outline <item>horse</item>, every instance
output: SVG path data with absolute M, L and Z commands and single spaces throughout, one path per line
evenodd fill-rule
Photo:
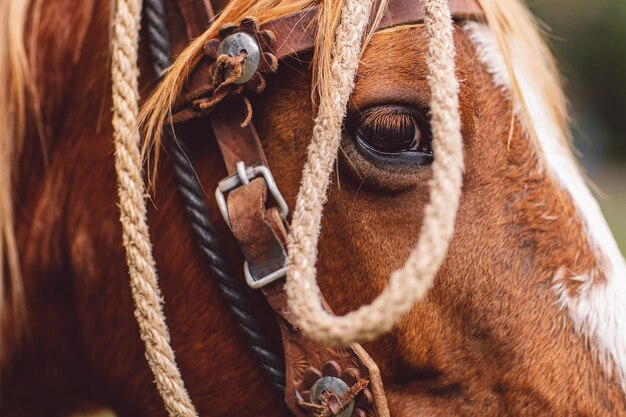
M 626 264 L 569 148 L 565 100 L 555 64 L 529 12 L 519 0 L 479 0 L 485 22 L 458 22 L 454 33 L 465 164 L 462 193 L 453 239 L 431 290 L 388 333 L 363 345 L 380 369 L 391 416 L 491 415 L 626 416 Z M 110 33 L 111 2 L 29 1 L 2 3 L 1 153 L 2 315 L 2 413 L 7 416 L 65 416 L 110 407 L 119 417 L 164 415 L 134 319 L 116 198 L 111 118 Z M 411 159 L 415 146 L 428 155 L 430 93 L 425 60 L 428 40 L 422 24 L 393 27 L 373 33 L 363 54 L 349 104 L 340 155 L 324 211 L 317 268 L 322 292 L 335 313 L 344 314 L 372 300 L 385 286 L 390 273 L 402 265 L 418 237 L 428 199 L 429 159 Z M 170 337 L 185 384 L 200 415 L 289 415 L 278 392 L 268 383 L 237 328 L 190 231 L 167 151 L 150 161 L 158 179 L 151 194 L 148 219 Z M 281 62 L 277 75 L 269 76 L 267 90 L 252 98 L 253 118 L 272 170 L 289 207 L 295 204 L 316 108 L 311 94 L 319 81 L 314 52 Z M 227 4 L 214 4 L 226 22 L 253 15 L 263 23 L 311 6 L 314 0 L 233 0 Z M 226 175 L 215 141 L 208 132 L 204 139 L 188 142 L 188 154 L 205 189 L 210 190 Z M 271 343 L 280 351 L 279 331 L 264 297 L 250 288 L 244 292 Z M 206 203 L 231 264 L 240 266 L 244 260 L 214 200 L 207 196 Z M 145 43 L 140 47 L 141 95 L 146 98 L 155 90 L 175 96 L 174 84 L 158 83 L 159 75 L 151 72 Z M 184 59 L 188 40 L 177 2 L 167 1 L 168 28 L 175 53 Z M 333 22 L 343 2 L 319 2 L 320 22 Z M 318 33 L 320 43 L 333 41 L 333 24 Z M 182 73 L 189 62 L 179 58 L 170 71 Z

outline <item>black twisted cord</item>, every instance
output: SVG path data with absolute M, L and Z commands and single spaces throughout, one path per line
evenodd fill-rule
M 174 170 L 180 192 L 182 196 L 192 229 L 201 250 L 208 262 L 211 270 L 237 324 L 251 348 L 254 355 L 270 378 L 271 383 L 282 393 L 285 389 L 285 379 L 284 362 L 273 351 L 268 340 L 262 332 L 259 323 L 253 315 L 243 293 L 240 282 L 232 273 L 211 222 L 204 198 L 204 194 L 192 165 L 188 158 L 184 142 L 168 126 L 165 130 L 169 153 L 173 159 Z M 149 48 L 155 73 L 160 76 L 171 63 L 171 53 L 165 13 L 162 0 L 143 0 L 144 22 L 148 37 Z
M 163 0 L 145 0 L 142 7 L 143 17 L 148 37 L 148 45 L 154 71 L 159 78 L 165 69 L 171 65 L 171 53 L 169 33 L 166 23 L 167 21 L 165 13 Z

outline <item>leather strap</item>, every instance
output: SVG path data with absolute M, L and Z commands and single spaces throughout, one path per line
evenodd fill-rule
M 226 198 L 232 232 L 239 244 L 253 276 L 259 278 L 283 268 L 286 258 L 286 233 L 281 216 L 275 207 L 267 208 L 267 187 L 263 178 L 255 178 L 247 185 L 238 188 L 229 193 Z M 220 104 L 210 119 L 212 127 L 229 175 L 237 174 L 236 163 L 243 162 L 247 167 L 268 166 L 260 140 L 252 123 L 245 127 L 241 127 L 240 122 L 244 112 L 242 102 L 234 100 L 228 100 Z
M 211 2 L 211 0 L 178 0 L 179 8 L 183 16 L 187 31 L 187 35 L 191 41 L 201 35 L 206 29 L 209 24 L 209 18 L 215 15 Z
M 318 5 L 263 24 L 260 29 L 270 30 L 274 33 L 276 40 L 274 54 L 279 60 L 292 55 L 308 50 L 313 49 L 317 35 L 318 24 L 317 26 Z M 401 25 L 413 24 L 422 22 L 424 18 L 423 8 L 420 0 L 391 0 L 378 26 L 379 30 Z M 482 15 L 482 11 L 475 0 L 449 0 L 449 4 L 453 17 L 457 19 L 472 18 Z
M 251 122 L 247 128 L 242 128 L 240 124 L 245 116 L 243 104 L 241 100 L 233 99 L 226 99 L 216 108 L 214 113 L 211 118 L 211 123 L 221 151 L 228 173 L 232 174 L 236 173 L 236 163 L 243 160 L 247 166 L 267 165 L 267 161 L 259 138 L 253 124 Z
M 357 391 L 355 416 L 389 417 L 389 413 L 378 367 L 361 346 L 355 344 L 346 349 L 327 347 L 305 338 L 296 327 L 287 305 L 283 279 L 261 288 L 275 314 L 280 327 L 285 356 L 286 380 L 285 402 L 295 416 L 306 417 L 308 412 L 299 402 L 309 402 L 308 393 L 312 384 L 323 376 L 340 377 Z M 267 200 L 267 186 L 264 178 L 256 178 L 228 193 L 226 198 L 232 233 L 238 242 L 253 276 L 259 278 L 279 269 L 285 264 L 287 231 L 278 210 Z M 210 116 L 211 124 L 230 176 L 237 173 L 237 163 L 242 162 L 248 167 L 267 166 L 265 154 L 253 124 L 243 127 L 239 124 L 245 119 L 245 110 L 242 101 L 228 98 L 218 104 Z M 261 27 L 273 32 L 276 40 L 274 54 L 280 59 L 312 48 L 316 37 L 318 7 L 311 8 L 267 23 Z M 380 29 L 405 24 L 419 23 L 424 19 L 420 0 L 390 0 L 388 8 L 379 26 Z M 189 37 L 193 39 L 201 34 L 213 13 L 208 0 L 178 0 L 186 23 Z M 207 70 L 210 63 L 205 57 L 192 72 L 182 101 L 183 105 L 210 93 Z M 474 17 L 482 13 L 474 0 L 450 0 L 450 7 L 454 17 Z
M 314 6 L 271 21 L 261 25 L 261 30 L 269 30 L 274 34 L 275 44 L 272 53 L 279 60 L 314 48 L 318 28 L 317 24 L 318 6 Z M 188 80 L 188 87 L 179 99 L 173 112 L 173 120 L 178 123 L 197 117 L 205 116 L 192 103 L 199 98 L 208 96 L 212 94 L 212 85 L 208 76 L 210 64 L 208 57 L 204 57 L 190 74 Z M 401 25 L 417 24 L 423 21 L 424 17 L 421 0 L 390 0 L 378 27 L 379 30 Z M 479 6 L 475 0 L 449 0 L 452 16 L 456 19 L 477 19 L 483 15 Z M 195 13 L 188 28 L 191 37 L 199 36 L 204 27 L 198 23 L 200 13 Z M 178 0 L 183 3 L 200 2 L 204 0 Z M 184 14 L 186 20 L 188 15 Z
M 297 329 L 288 308 L 286 296 L 283 287 L 284 281 L 280 280 L 261 289 L 277 316 L 285 355 L 286 380 L 285 401 L 294 416 L 303 417 L 308 415 L 305 409 L 298 405 L 298 394 L 308 403 L 308 393 L 313 383 L 322 376 L 337 376 L 355 384 L 359 380 L 367 380 L 367 385 L 364 391 L 357 396 L 357 405 L 364 414 L 380 417 L 385 417 L 389 415 L 379 370 L 374 362 L 360 345 L 356 344 L 347 349 L 338 349 L 324 346 L 304 337 Z M 287 234 L 284 223 L 276 207 L 268 207 L 267 188 L 264 178 L 255 178 L 246 185 L 235 189 L 227 195 L 227 201 L 231 230 L 239 245 L 254 277 L 260 278 L 282 268 L 286 258 L 286 244 Z M 240 122 L 244 116 L 243 104 L 234 100 L 227 100 L 221 104 L 210 117 L 216 138 L 230 176 L 237 172 L 236 164 L 242 160 L 247 167 L 267 164 L 259 138 L 252 123 L 242 128 Z
M 355 399 L 357 410 L 354 416 L 390 417 L 379 369 L 363 348 L 356 343 L 347 349 L 337 349 L 324 346 L 306 338 L 297 330 L 287 304 L 282 280 L 262 288 L 263 293 L 274 312 L 279 325 L 285 358 L 286 377 L 285 403 L 296 417 L 308 417 L 308 411 L 298 404 L 299 400 L 309 401 L 309 392 L 313 383 L 322 376 L 337 376 L 352 385 L 365 380 L 368 384 Z M 256 277 L 263 276 L 282 267 L 286 258 L 286 244 L 287 234 L 283 221 L 275 207 L 267 208 L 267 188 L 263 178 L 256 178 L 245 186 L 238 188 L 226 195 L 232 231 L 249 265 L 252 275 Z M 260 140 L 252 122 L 243 128 L 240 124 L 246 114 L 240 101 L 226 99 L 209 118 L 229 175 L 237 172 L 237 163 L 241 161 L 247 166 L 268 165 Z M 189 37 L 199 37 L 198 13 L 191 21 L 189 15 L 183 13 Z M 205 18 L 213 17 L 211 9 L 205 9 Z M 178 0 L 185 3 L 194 0 Z

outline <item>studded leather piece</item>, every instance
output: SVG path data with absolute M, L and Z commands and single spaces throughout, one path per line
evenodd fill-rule
M 334 373 L 343 377 L 350 387 L 357 383 L 364 385 L 354 394 L 360 405 L 358 410 L 371 416 L 384 417 L 389 415 L 378 368 L 360 345 L 356 344 L 346 349 L 326 347 L 304 337 L 296 328 L 287 306 L 286 294 L 283 289 L 283 279 L 262 288 L 267 301 L 277 315 L 285 356 L 286 381 L 285 400 L 292 413 L 299 417 L 309 416 L 311 410 L 300 404 L 312 386 L 310 369 L 324 369 L 329 367 L 328 363 L 337 364 L 339 371 Z M 247 185 L 238 188 L 226 195 L 232 231 L 255 277 L 262 277 L 282 267 L 285 261 L 287 232 L 284 223 L 275 206 L 268 205 L 266 185 L 263 178 L 255 178 Z M 211 117 L 211 122 L 229 174 L 236 174 L 236 163 L 243 161 L 248 167 L 267 163 L 260 141 L 252 123 L 244 128 L 239 124 L 244 111 L 242 104 L 235 101 L 229 101 L 222 104 Z
M 219 88 L 215 83 L 215 64 L 220 58 L 217 53 L 221 40 L 239 30 L 254 35 L 264 53 L 260 71 L 275 72 L 280 59 L 312 48 L 316 37 L 317 8 L 313 7 L 265 24 L 259 29 L 253 19 L 246 19 L 238 25 L 227 25 L 220 34 L 220 39 L 208 41 L 205 50 L 206 56 L 191 73 L 187 88 L 173 111 L 174 122 L 182 122 L 197 117 L 209 117 L 229 175 L 237 174 L 237 164 L 243 162 L 248 168 L 268 164 L 253 123 L 240 123 L 248 117 L 244 99 L 246 93 L 265 87 L 265 78 L 254 77 L 253 88 L 246 90 L 243 85 L 229 87 L 229 91 L 216 101 L 214 95 Z M 297 329 L 288 308 L 282 279 L 261 288 L 280 326 L 284 350 L 286 374 L 285 389 L 285 401 L 292 413 L 299 417 L 314 415 L 341 415 L 348 407 L 353 407 L 352 416 L 365 416 L 388 417 L 389 413 L 379 370 L 374 362 L 358 343 L 346 348 L 333 348 L 319 344 L 304 337 Z M 283 267 L 286 253 L 286 226 L 277 209 L 267 200 L 267 184 L 263 178 L 255 178 L 226 194 L 226 201 L 231 230 L 239 245 L 254 277 L 262 277 Z M 422 6 L 418 0 L 390 0 L 388 9 L 379 26 L 381 29 L 398 25 L 420 23 L 423 18 Z M 450 0 L 450 7 L 455 18 L 476 18 L 482 14 L 475 0 Z M 311 391 L 323 377 L 335 378 L 349 388 L 341 393 L 323 393 L 323 398 L 315 395 L 311 396 Z M 190 39 L 201 35 L 197 4 L 192 15 L 183 11 Z M 209 0 L 179 0 L 188 10 L 190 1 L 202 4 Z M 198 103 L 214 100 L 209 110 L 200 108 Z M 212 15 L 212 10 L 208 6 L 204 12 L 205 23 Z M 238 67 L 236 57 L 231 57 L 233 68 Z
M 276 72 L 279 60 L 314 48 L 317 31 L 317 21 L 318 7 L 315 6 L 266 23 L 257 28 L 255 20 L 253 25 L 250 18 L 246 18 L 239 24 L 229 24 L 222 28 L 219 38 L 210 40 L 205 47 L 205 57 L 190 74 L 187 90 L 182 94 L 173 111 L 173 122 L 182 122 L 197 117 L 203 117 L 210 113 L 209 107 L 202 103 L 214 102 L 215 87 L 211 71 L 217 58 L 216 53 L 219 44 L 224 37 L 239 30 L 254 34 L 263 50 L 263 58 L 258 72 L 265 74 Z M 421 2 L 417 0 L 396 0 L 389 2 L 388 7 L 378 27 L 382 29 L 403 25 L 420 23 L 424 17 Z M 450 9 L 455 19 L 479 19 L 483 14 L 475 0 L 450 0 Z M 265 87 L 265 78 L 260 74 L 248 86 L 248 92 L 261 92 Z M 244 90 L 238 89 L 234 94 L 242 94 Z M 198 26 L 196 21 L 199 17 L 195 16 L 193 26 Z M 179 0 L 186 3 L 192 0 Z

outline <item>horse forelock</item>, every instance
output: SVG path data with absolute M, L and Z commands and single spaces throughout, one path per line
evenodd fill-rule
M 213 23 L 204 33 L 189 44 L 177 57 L 174 63 L 167 71 L 164 78 L 142 107 L 139 116 L 139 123 L 143 133 L 142 157 L 146 163 L 152 157 L 151 166 L 152 172 L 151 181 L 155 182 L 161 143 L 162 126 L 168 119 L 175 100 L 185 85 L 188 76 L 203 54 L 204 46 L 208 40 L 217 36 L 219 28 L 226 23 L 239 21 L 246 16 L 255 16 L 261 24 L 292 14 L 317 4 L 320 9 L 318 17 L 318 29 L 315 45 L 312 69 L 314 92 L 311 97 L 316 100 L 330 91 L 328 76 L 331 70 L 332 57 L 331 52 L 340 15 L 344 7 L 345 0 L 337 0 L 330 2 L 315 0 L 231 0 L 219 14 Z M 377 3 L 377 9 L 371 12 L 375 15 L 374 22 L 382 19 L 387 0 Z M 371 38 L 374 30 L 369 30 L 366 35 L 365 45 Z
M 532 38 L 502 32 L 498 25 L 487 25 L 469 22 L 464 27 L 476 49 L 478 58 L 491 75 L 495 85 L 503 88 L 512 99 L 515 112 L 526 130 L 526 136 L 539 156 L 540 170 L 544 170 L 574 207 L 576 213 L 570 222 L 578 222 L 585 241 L 578 247 L 576 242 L 571 242 L 574 264 L 567 264 L 570 260 L 563 260 L 564 264 L 554 271 L 552 281 L 556 302 L 567 311 L 574 327 L 584 343 L 588 344 L 609 377 L 615 376 L 626 392 L 626 286 L 626 264 L 597 202 L 593 196 L 574 158 L 568 143 L 570 134 L 563 122 L 568 119 L 561 113 L 565 106 L 565 98 L 553 89 L 562 89 L 558 83 L 551 89 L 544 89 L 557 79 L 551 72 L 556 71 L 551 62 L 544 62 L 543 72 L 538 64 L 546 57 L 537 55 L 537 51 L 545 50 L 545 46 L 538 35 Z M 504 43 L 498 42 L 498 38 L 506 39 Z M 516 21 L 523 26 L 523 18 Z M 549 252 L 544 256 L 554 256 Z
M 143 133 L 142 156 L 144 162 L 150 162 L 152 186 L 156 179 L 161 143 L 162 127 L 169 117 L 175 101 L 184 86 L 191 71 L 199 61 L 203 54 L 204 46 L 208 40 L 218 36 L 219 28 L 226 23 L 237 22 L 247 16 L 255 16 L 261 24 L 290 14 L 304 9 L 316 3 L 316 0 L 230 0 L 204 33 L 194 40 L 178 54 L 176 60 L 166 72 L 163 79 L 141 108 L 138 122 Z M 342 1 L 336 1 L 334 8 L 337 14 L 341 11 Z

